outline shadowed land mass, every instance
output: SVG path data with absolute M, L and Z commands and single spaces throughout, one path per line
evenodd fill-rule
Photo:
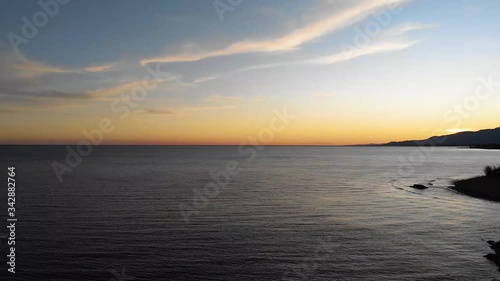
M 424 140 L 411 140 L 395 142 L 391 142 L 383 145 L 384 146 L 429 146 L 431 143 L 435 146 L 460 146 L 473 148 L 496 149 L 500 149 L 500 127 L 495 129 L 490 129 L 482 130 L 475 132 L 462 132 L 454 134 L 441 136 L 434 136 L 428 139 Z
M 485 199 L 492 201 L 500 202 L 500 167 L 493 167 L 487 166 L 484 170 L 485 176 L 462 180 L 455 181 L 452 189 L 461 193 L 467 195 L 478 198 Z

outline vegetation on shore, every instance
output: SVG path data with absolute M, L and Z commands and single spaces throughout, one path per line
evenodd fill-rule
M 499 167 L 491 166 L 486 166 L 484 169 L 485 176 L 487 177 L 500 178 L 500 165 Z

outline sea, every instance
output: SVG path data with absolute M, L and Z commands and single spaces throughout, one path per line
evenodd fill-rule
M 0 172 L 4 187 L 0 195 L 4 225 L 0 231 L 3 280 L 107 280 L 164 280 L 181 281 L 210 280 L 392 280 L 396 281 L 417 280 L 500 280 L 500 271 L 483 256 L 491 251 L 486 240 L 500 240 L 500 203 L 463 196 L 449 188 L 454 180 L 480 176 L 485 165 L 500 165 L 500 151 L 465 149 L 453 147 L 329 147 L 147 146 L 98 146 L 80 155 L 77 147 L 55 146 L 0 146 Z M 8 271 L 11 250 L 8 207 L 8 167 L 15 167 L 15 274 Z M 412 189 L 413 183 L 430 186 L 425 190 Z

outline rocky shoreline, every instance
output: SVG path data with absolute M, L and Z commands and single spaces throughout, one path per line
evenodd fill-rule
M 493 262 L 498 266 L 498 270 L 500 271 L 500 241 L 496 242 L 491 240 L 487 242 L 490 246 L 490 248 L 496 253 L 490 253 L 484 256 L 484 257 Z
M 455 181 L 454 186 L 450 187 L 452 189 L 460 193 L 473 197 L 493 201 L 500 202 L 500 179 L 498 178 L 487 177 L 483 176 L 464 180 Z

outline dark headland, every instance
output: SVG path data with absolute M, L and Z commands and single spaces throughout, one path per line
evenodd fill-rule
M 381 146 L 399 147 L 408 146 L 451 146 L 478 149 L 500 149 L 500 126 L 499 128 L 482 130 L 475 132 L 462 132 L 450 135 L 436 136 L 423 140 L 412 140 L 386 143 Z M 466 195 L 492 201 L 500 202 L 500 167 L 485 167 L 485 176 L 455 181 L 452 189 Z M 428 187 L 421 185 L 414 185 L 413 188 L 420 189 L 425 189 Z
M 454 186 L 451 187 L 452 189 L 461 193 L 467 195 L 474 197 L 488 200 L 493 201 L 500 202 L 500 167 L 488 167 L 484 168 L 485 176 L 462 180 L 456 181 L 454 182 Z
M 493 201 L 500 202 L 500 179 L 496 178 L 481 177 L 471 178 L 472 179 L 461 180 L 454 182 L 454 186 L 451 187 L 452 189 L 461 193 L 467 195 L 474 197 L 488 200 Z
M 381 146 L 393 147 L 436 146 L 443 147 L 447 146 L 476 149 L 484 149 L 495 150 L 500 149 L 500 126 L 499 128 L 482 130 L 474 132 L 462 132 L 450 135 L 436 136 L 423 140 L 418 140 L 396 141 L 380 145 Z M 485 176 L 455 181 L 452 189 L 463 194 L 474 197 L 493 201 L 500 202 L 500 167 L 485 167 Z M 426 190 L 427 186 L 419 185 L 414 185 L 413 188 Z
M 450 135 L 436 136 L 423 140 L 411 140 L 387 143 L 381 146 L 449 146 L 462 147 L 486 149 L 500 149 L 500 127 L 495 129 L 488 129 L 475 132 L 462 132 Z

